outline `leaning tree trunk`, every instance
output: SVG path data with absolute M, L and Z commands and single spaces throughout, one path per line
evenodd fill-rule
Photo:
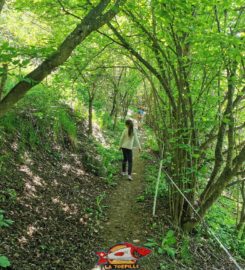
M 99 4 L 91 10 L 77 26 L 74 31 L 70 33 L 56 51 L 51 55 L 35 69 L 27 75 L 13 87 L 3 99 L 0 103 L 0 116 L 2 116 L 28 92 L 33 87 L 38 84 L 52 72 L 56 68 L 64 63 L 68 59 L 75 48 L 88 37 L 91 33 L 95 31 L 105 24 L 109 22 L 119 11 L 120 6 L 127 0 L 117 0 L 113 6 L 109 10 L 105 12 L 105 11 L 111 3 L 111 0 L 101 0 Z

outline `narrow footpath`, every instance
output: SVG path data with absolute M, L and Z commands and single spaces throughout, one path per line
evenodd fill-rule
M 108 197 L 106 204 L 108 206 L 107 213 L 107 218 L 103 226 L 103 236 L 102 234 L 103 241 L 101 245 L 102 250 L 107 251 L 112 246 L 121 242 L 129 242 L 141 247 L 145 243 L 149 233 L 150 228 L 147 228 L 146 223 L 147 219 L 150 216 L 149 209 L 146 209 L 144 202 L 139 202 L 139 197 L 144 194 L 145 185 L 144 176 L 144 170 L 145 162 L 142 158 L 141 160 L 139 151 L 136 149 L 134 153 L 132 181 L 128 180 L 126 176 L 119 176 L 117 187 L 112 192 Z M 155 270 L 153 264 L 156 261 L 151 254 L 147 257 L 143 258 L 139 261 L 142 270 Z M 141 140 L 143 139 L 141 134 Z
M 134 149 L 134 157 L 133 180 L 131 181 L 126 178 L 122 176 L 119 180 L 116 188 L 111 195 L 108 201 L 108 205 L 109 207 L 107 215 L 108 215 L 108 221 L 104 225 L 104 231 L 106 232 L 104 235 L 104 240 L 107 246 L 113 245 L 119 242 L 142 242 L 145 240 L 144 236 L 148 233 L 144 229 L 144 220 L 142 220 L 144 217 L 144 210 L 143 203 L 137 202 L 139 196 L 143 194 L 144 190 L 144 182 L 143 177 L 144 161 L 140 159 L 138 151 Z

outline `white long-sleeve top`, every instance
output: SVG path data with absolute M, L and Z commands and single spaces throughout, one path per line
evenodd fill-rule
M 141 147 L 136 130 L 134 128 L 133 135 L 129 137 L 128 132 L 128 128 L 125 128 L 121 136 L 119 145 L 121 149 L 122 148 L 131 149 L 131 150 L 135 147 L 137 147 L 141 149 Z

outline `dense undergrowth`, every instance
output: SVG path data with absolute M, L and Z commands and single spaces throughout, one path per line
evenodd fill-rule
M 193 269 L 201 269 L 197 266 L 207 269 L 208 265 L 202 265 L 202 260 L 208 260 L 210 256 L 214 262 L 219 262 L 222 266 L 222 261 L 226 256 L 213 237 L 206 231 L 206 225 L 201 224 L 195 229 L 191 235 L 187 235 L 178 228 L 175 227 L 171 220 L 168 198 L 167 193 L 169 192 L 168 188 L 169 184 L 168 180 L 163 171 L 161 175 L 157 200 L 157 215 L 158 217 L 152 225 L 152 237 L 148 239 L 147 246 L 153 248 L 156 255 L 160 259 L 162 255 L 165 262 L 167 255 L 168 264 L 162 263 L 161 269 L 177 269 L 177 264 L 180 269 L 190 266 Z M 226 196 L 221 196 L 217 203 L 214 205 L 206 216 L 205 223 L 221 241 L 228 250 L 239 260 L 244 263 L 245 253 L 245 238 L 238 238 L 237 223 L 237 203 Z M 146 186 L 145 193 L 137 199 L 142 202 L 144 201 L 153 204 L 153 200 L 156 190 L 156 182 L 158 175 L 159 165 L 160 161 L 159 156 L 159 149 L 153 134 L 146 126 L 147 140 L 145 144 L 146 151 L 142 154 L 142 158 L 146 160 L 145 175 Z M 167 170 L 168 162 L 167 157 L 163 163 L 163 168 Z M 165 223 L 164 227 L 161 223 Z

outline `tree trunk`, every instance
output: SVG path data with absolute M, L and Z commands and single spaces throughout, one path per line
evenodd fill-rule
M 74 31 L 70 33 L 56 51 L 35 69 L 27 75 L 18 83 L 12 88 L 4 99 L 0 103 L 0 117 L 2 116 L 16 103 L 33 87 L 38 84 L 46 77 L 56 68 L 64 63 L 70 56 L 73 50 L 93 32 L 102 26 L 107 23 L 119 12 L 119 7 L 127 0 L 117 0 L 113 7 L 109 10 L 103 14 L 104 11 L 108 6 L 111 2 L 110 0 L 101 0 L 99 4 L 91 10 L 77 26 Z
M 117 91 L 114 87 L 113 96 L 113 101 L 112 108 L 110 114 L 111 118 L 115 113 L 117 104 Z
M 226 161 L 227 167 L 232 168 L 232 158 L 234 147 L 234 130 L 233 107 L 233 97 L 235 89 L 234 80 L 236 72 L 237 65 L 235 64 L 232 68 L 230 73 L 228 66 L 227 69 L 227 77 L 228 91 L 227 95 L 228 99 L 227 105 L 223 117 L 222 122 L 219 129 L 217 139 L 215 151 L 215 163 L 208 183 L 204 191 L 201 195 L 201 201 L 204 202 L 208 200 L 208 196 L 212 193 L 213 187 L 215 184 L 220 170 L 223 164 L 223 152 L 222 154 L 223 148 L 224 140 L 228 123 L 224 120 L 225 118 L 229 119 L 228 140 L 227 160 Z
M 94 98 L 92 97 L 93 98 L 89 98 L 89 112 L 88 119 L 89 117 L 88 122 L 89 122 L 88 125 L 88 134 L 91 135 L 93 134 L 93 102 Z
M 5 3 L 5 0 L 0 0 L 0 14 L 2 10 Z
M 3 64 L 2 69 L 3 67 L 3 71 L 1 76 L 0 87 L 0 100 L 1 102 L 2 98 L 4 90 L 5 85 L 7 80 L 8 70 L 8 66 L 7 64 Z
M 238 224 L 237 227 L 239 239 L 241 239 L 245 231 L 245 183 L 243 182 L 242 181 L 241 187 L 241 191 L 243 202 L 243 203 L 240 215 L 240 219 Z
M 108 25 L 120 41 L 121 43 L 120 45 L 124 47 L 126 49 L 133 55 L 150 71 L 159 81 L 166 93 L 168 97 L 173 110 L 174 116 L 177 109 L 177 107 L 174 99 L 173 94 L 170 87 L 169 86 L 167 81 L 163 79 L 160 73 L 148 62 L 132 47 L 116 29 L 111 23 L 108 23 Z
M 118 110 L 116 107 L 116 111 L 114 117 L 113 130 L 115 130 L 117 125 L 118 117 Z
M 206 213 L 214 203 L 219 197 L 224 189 L 228 184 L 231 180 L 237 173 L 242 166 L 245 160 L 245 147 L 243 147 L 239 154 L 237 156 L 233 161 L 234 165 L 232 169 L 228 166 L 226 166 L 218 178 L 216 182 L 213 186 L 213 188 L 212 192 L 208 198 L 208 199 L 201 203 L 198 213 L 200 215 L 194 220 L 188 221 L 183 225 L 184 230 L 188 231 L 192 230 L 200 221 L 202 217 L 203 218 Z

